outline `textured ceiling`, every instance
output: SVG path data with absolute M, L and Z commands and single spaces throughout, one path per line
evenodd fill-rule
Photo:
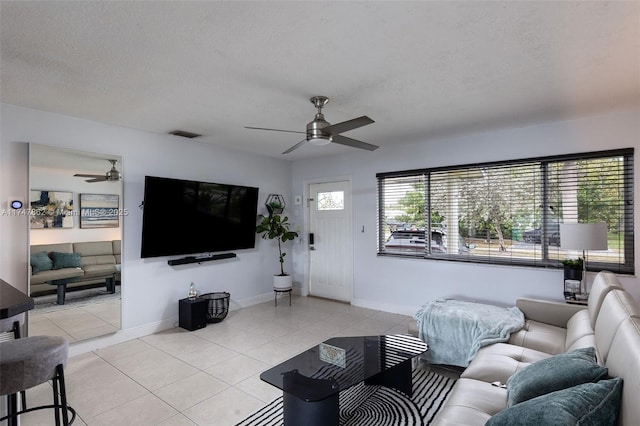
M 116 168 L 122 171 L 121 162 L 122 158 L 119 156 L 74 150 L 48 146 L 49 145 L 32 144 L 30 147 L 30 162 L 32 166 L 44 168 L 69 170 L 75 173 L 84 173 L 105 174 L 111 167 L 110 159 L 118 161 Z
M 366 114 L 377 122 L 344 135 L 382 146 L 504 126 L 514 126 L 603 112 L 640 102 L 640 2 L 453 1 L 449 2 L 126 2 L 2 2 L 0 6 L 1 101 L 8 103 L 159 133 L 180 129 L 203 134 L 200 141 L 276 157 L 301 139 L 299 134 L 246 130 L 244 126 L 268 127 L 302 131 L 316 112 L 307 99 L 316 94 L 332 98 L 323 112 L 331 124 Z M 325 147 L 305 146 L 284 157 L 294 159 L 354 151 L 350 148 L 330 145 Z

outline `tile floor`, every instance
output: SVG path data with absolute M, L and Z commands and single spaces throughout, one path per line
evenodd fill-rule
M 177 328 L 70 358 L 65 371 L 68 401 L 79 413 L 74 425 L 214 425 L 219 426 L 232 425 L 282 394 L 278 389 L 261 381 L 258 375 L 264 370 L 331 337 L 338 336 L 407 333 L 408 317 L 315 298 L 294 296 L 292 306 L 281 301 L 276 308 L 272 301 L 231 312 L 223 322 L 192 332 Z M 31 406 L 52 403 L 50 384 L 44 384 L 27 391 L 27 401 Z M 21 424 L 25 426 L 53 424 L 53 415 L 48 409 L 23 415 Z
M 71 303 L 51 309 L 34 310 L 30 312 L 29 329 L 29 335 L 33 336 L 40 335 L 64 336 L 70 343 L 76 341 L 113 333 L 120 329 L 120 298 L 110 298 L 109 299 L 75 306 Z

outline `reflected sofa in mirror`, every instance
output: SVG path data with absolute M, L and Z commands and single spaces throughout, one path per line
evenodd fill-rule
M 122 160 L 121 156 L 66 149 L 30 143 L 30 198 L 26 207 L 30 208 L 29 241 L 29 261 L 30 295 L 35 299 L 35 308 L 29 313 L 29 335 L 55 335 L 62 336 L 73 342 L 116 332 L 121 326 L 121 260 L 123 209 L 123 183 L 113 174 L 113 168 L 122 172 Z

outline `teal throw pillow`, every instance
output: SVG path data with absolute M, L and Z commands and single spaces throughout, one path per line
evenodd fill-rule
M 502 411 L 491 417 L 485 426 L 570 426 L 574 425 L 587 426 L 616 426 L 622 395 L 622 379 L 616 378 L 609 380 L 602 380 L 596 383 L 586 383 L 558 391 L 552 392 L 515 405 Z
M 73 267 L 82 268 L 80 255 L 76 253 L 70 253 L 52 252 L 53 262 L 53 269 L 71 268 Z
M 42 252 L 31 254 L 30 259 L 30 264 L 32 268 L 32 273 L 37 273 L 42 271 L 51 270 L 53 267 L 53 263 L 51 259 L 46 252 L 42 251 Z
M 534 363 L 519 371 L 509 378 L 507 382 L 508 400 L 508 407 L 551 392 L 590 382 L 595 382 L 607 377 L 608 369 L 596 363 L 596 353 L 593 347 L 578 349 L 551 357 Z

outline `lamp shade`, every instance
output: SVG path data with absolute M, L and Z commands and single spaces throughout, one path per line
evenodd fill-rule
M 565 249 L 582 250 L 604 250 L 608 249 L 607 234 L 607 227 L 605 222 L 600 222 L 596 223 L 584 223 L 560 224 L 560 232 L 561 248 Z

